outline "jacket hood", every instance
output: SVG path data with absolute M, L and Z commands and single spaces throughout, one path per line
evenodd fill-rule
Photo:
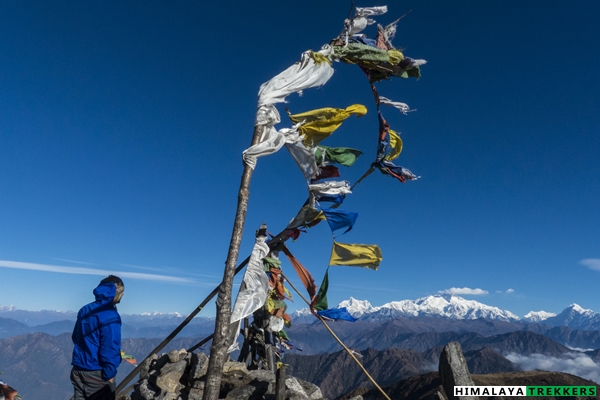
M 107 304 L 111 304 L 114 300 L 116 293 L 117 288 L 115 283 L 111 282 L 100 283 L 94 290 L 93 293 L 97 302 L 99 302 L 103 305 Z

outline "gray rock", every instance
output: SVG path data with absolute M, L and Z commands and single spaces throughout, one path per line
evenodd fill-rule
M 177 363 L 179 360 L 180 362 L 180 352 L 176 350 L 171 350 L 168 355 L 169 359 L 171 363 Z
M 177 391 L 180 384 L 179 382 L 187 366 L 187 362 L 184 360 L 178 362 L 165 365 L 161 370 L 159 375 L 156 380 L 156 385 L 160 388 L 162 392 L 169 392 L 173 393 Z
M 311 400 L 319 400 L 323 398 L 322 392 L 318 386 L 309 382 L 302 380 L 298 378 L 295 378 L 302 387 L 309 398 Z
M 439 390 L 435 392 L 434 399 L 435 400 L 449 400 L 446 397 L 444 392 Z
M 272 371 L 268 370 L 258 369 L 260 370 L 255 370 L 249 371 L 247 378 L 252 380 L 256 380 L 263 381 L 271 383 L 275 383 L 276 380 L 275 375 Z
M 255 395 L 256 387 L 249 385 L 246 385 L 239 387 L 229 391 L 225 399 L 228 400 L 248 400 L 254 398 L 261 398 L 256 396 Z
M 458 342 L 449 342 L 444 348 L 440 356 L 439 368 L 438 371 L 446 397 L 452 400 L 478 400 L 478 397 L 453 396 L 454 392 L 454 386 L 474 386 L 474 383 L 470 375 L 466 361 L 463 354 L 461 346 Z
M 161 393 L 160 395 L 156 397 L 156 400 L 177 400 L 179 396 L 179 394 L 178 393 L 166 392 L 165 393 Z
M 245 363 L 227 361 L 224 365 L 223 371 L 223 375 L 229 374 L 229 375 L 233 374 L 238 376 L 247 375 L 249 372 L 246 367 Z
M 203 353 L 191 353 L 191 367 L 189 377 L 189 382 L 191 383 L 196 380 L 197 380 L 206 375 L 208 367 L 208 363 L 209 359 L 207 355 Z
M 199 380 L 198 380 L 194 382 L 192 387 L 196 389 L 201 389 L 203 391 L 205 387 L 205 381 Z
M 363 397 L 360 395 L 356 395 L 358 396 L 355 396 L 348 400 L 363 400 Z
M 154 354 L 152 356 L 143 361 L 142 366 L 140 372 L 140 378 L 141 380 L 145 379 L 149 379 L 148 378 L 150 374 L 150 368 L 153 362 L 158 359 L 158 355 Z
M 202 400 L 204 390 L 202 389 L 193 388 L 189 390 L 188 399 L 189 400 Z
M 169 358 L 168 354 L 164 353 L 159 357 L 152 363 L 151 364 L 149 369 L 150 371 L 150 375 L 157 374 L 155 373 L 159 371 L 169 362 Z
M 293 400 L 309 400 L 309 397 L 302 386 L 297 379 L 293 377 L 290 377 L 285 379 L 286 387 L 286 398 L 290 397 L 289 398 Z
M 151 400 L 155 399 L 156 396 L 158 391 L 146 380 L 142 380 L 137 390 L 137 392 L 141 398 L 141 399 L 146 400 Z

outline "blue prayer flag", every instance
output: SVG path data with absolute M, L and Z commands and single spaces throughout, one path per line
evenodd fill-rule
M 318 311 L 317 315 L 327 318 L 335 320 L 343 320 L 351 322 L 355 322 L 357 319 L 350 314 L 345 307 L 340 308 L 329 309 Z
M 336 209 L 324 209 L 322 210 L 331 228 L 332 232 L 347 227 L 349 228 L 343 233 L 350 231 L 355 223 L 358 215 L 357 213 Z

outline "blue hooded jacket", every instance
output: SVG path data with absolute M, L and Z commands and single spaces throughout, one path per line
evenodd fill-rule
M 121 361 L 121 319 L 113 302 L 116 294 L 116 285 L 113 281 L 99 284 L 93 291 L 96 301 L 88 304 L 81 308 L 78 314 L 73 333 L 72 338 L 74 344 L 72 365 L 82 370 L 91 371 L 101 370 L 103 379 L 108 380 L 115 377 L 119 365 Z

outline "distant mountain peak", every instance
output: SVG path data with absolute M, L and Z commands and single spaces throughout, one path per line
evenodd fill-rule
M 171 317 L 182 318 L 185 316 L 177 312 L 172 312 L 164 313 L 156 311 L 152 311 L 154 312 L 144 312 L 139 315 L 143 316 L 154 317 Z
M 557 315 L 554 313 L 543 311 L 531 311 L 525 315 L 524 318 L 525 321 L 534 323 L 538 323 L 552 317 L 554 317 Z
M 372 321 L 386 320 L 398 317 L 417 317 L 424 316 L 457 319 L 471 319 L 484 318 L 505 321 L 516 321 L 520 318 L 508 311 L 486 305 L 473 300 L 468 300 L 453 294 L 436 294 L 412 300 L 393 301 L 377 307 L 372 306 L 368 300 L 358 300 L 352 297 L 341 302 L 338 307 L 344 307 L 356 318 Z M 313 321 L 307 318 L 308 314 L 304 309 L 295 312 L 293 316 L 294 320 L 301 323 Z
M 573 329 L 588 330 L 595 330 L 600 328 L 600 314 L 589 309 L 585 309 L 575 303 L 572 303 L 559 314 L 545 320 L 544 323 L 556 326 L 567 326 Z
M 593 312 L 593 311 L 588 309 L 584 309 L 584 308 L 575 303 L 571 303 L 567 309 L 570 309 L 576 312 L 581 314 L 586 313 Z

